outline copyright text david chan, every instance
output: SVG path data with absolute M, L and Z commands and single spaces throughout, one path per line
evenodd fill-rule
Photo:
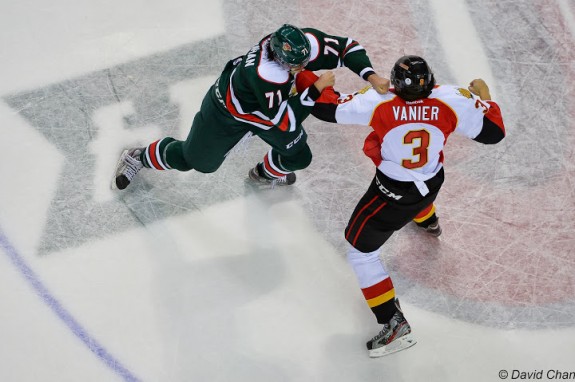
M 524 371 L 513 369 L 515 370 L 500 370 L 499 375 L 500 379 L 521 380 L 575 380 L 575 371 L 564 371 L 555 369 L 543 370 Z

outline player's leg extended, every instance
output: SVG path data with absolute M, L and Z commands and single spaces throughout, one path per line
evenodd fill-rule
M 367 191 L 358 203 L 351 216 L 345 231 L 346 240 L 351 244 L 347 257 L 356 275 L 364 296 L 378 323 L 383 325 L 381 331 L 366 343 L 370 357 L 377 357 L 393 353 L 407 348 L 417 343 L 411 334 L 411 327 L 405 318 L 396 298 L 393 284 L 379 256 L 379 249 L 395 231 L 399 230 L 415 217 L 421 209 L 421 203 L 427 199 L 420 195 L 415 186 L 408 183 L 403 184 L 389 179 L 378 173 L 370 185 Z M 429 199 L 427 203 L 431 203 L 433 199 Z M 433 193 L 430 198 L 436 197 Z
M 181 142 L 170 137 L 166 137 L 151 143 L 145 147 L 125 149 L 122 153 L 116 167 L 115 177 L 112 183 L 112 188 L 123 190 L 129 185 L 137 173 L 144 167 L 159 170 L 165 170 L 177 168 L 174 161 L 168 161 L 166 155 L 168 146 Z M 190 170 L 182 166 L 181 171 Z
M 379 249 L 369 253 L 361 252 L 351 246 L 348 251 L 347 258 L 355 273 L 365 299 L 368 305 L 376 317 L 378 323 L 383 325 L 382 330 L 366 344 L 370 357 L 378 357 L 397 352 L 414 345 L 416 341 L 411 332 L 411 327 L 405 318 L 396 298 L 393 284 L 379 256 Z
M 350 218 L 345 231 L 345 237 L 350 245 L 347 258 L 355 273 L 365 298 L 375 316 L 378 323 L 383 324 L 387 323 L 397 310 L 394 303 L 395 293 L 391 280 L 385 269 L 384 265 L 379 256 L 380 249 L 394 232 L 396 227 L 402 223 L 395 223 L 397 214 L 387 213 L 387 209 L 392 207 L 389 203 L 378 191 L 373 180 L 367 191 L 357 204 Z
M 136 174 L 143 168 L 153 169 L 161 171 L 174 169 L 181 171 L 190 171 L 192 168 L 185 159 L 183 151 L 183 146 L 185 142 L 177 140 L 171 137 L 165 137 L 140 148 L 133 148 L 124 150 L 117 165 L 115 179 L 112 185 L 113 188 L 124 189 L 129 185 Z
M 394 232 L 412 219 L 415 212 L 399 208 L 384 195 L 380 192 L 374 179 L 367 191 L 358 203 L 349 221 L 345 231 L 346 239 L 351 245 L 347 254 L 347 260 L 353 269 L 363 294 L 378 323 L 383 326 L 380 332 L 370 340 L 366 344 L 370 357 L 378 357 L 396 352 L 413 346 L 416 342 L 411 333 L 411 328 L 399 306 L 392 281 L 380 257 L 380 248 Z
M 194 169 L 200 172 L 207 173 L 216 171 L 224 161 L 227 153 L 234 147 L 249 130 L 230 117 L 228 113 L 220 108 L 208 93 L 204 98 L 200 111 L 195 116 L 190 131 L 186 140 L 182 141 L 170 137 L 166 137 L 151 143 L 145 147 L 124 150 L 117 166 L 115 180 L 113 184 L 113 188 L 125 189 L 141 168 L 148 168 L 162 171 L 173 169 L 180 171 L 187 171 Z

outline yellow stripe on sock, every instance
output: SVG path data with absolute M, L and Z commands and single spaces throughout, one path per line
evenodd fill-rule
M 413 219 L 414 222 L 419 223 L 420 223 L 430 218 L 435 212 L 435 206 L 433 205 L 429 213 L 424 216 L 425 217 Z
M 394 289 L 391 290 L 377 297 L 367 300 L 368 306 L 371 308 L 382 304 L 394 298 L 395 297 L 395 293 Z

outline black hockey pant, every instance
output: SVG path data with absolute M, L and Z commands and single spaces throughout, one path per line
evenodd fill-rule
M 436 198 L 444 180 L 444 172 L 442 168 L 436 176 L 425 182 L 429 190 L 427 196 L 422 196 L 418 189 L 413 182 L 402 182 L 391 179 L 378 170 L 367 191 L 358 203 L 353 212 L 345 230 L 346 240 L 355 248 L 361 252 L 366 253 L 373 252 L 382 246 L 394 232 L 400 229 L 414 219 L 417 214 L 432 203 Z

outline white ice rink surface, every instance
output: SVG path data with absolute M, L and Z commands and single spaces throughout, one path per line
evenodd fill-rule
M 575 52 L 575 2 L 567 0 L 529 2 L 515 1 L 311 1 L 109 1 L 25 0 L 0 3 L 1 46 L 0 93 L 0 381 L 378 381 L 501 381 L 501 370 L 509 372 L 507 380 L 575 380 Z M 364 343 L 379 330 L 345 259 L 344 226 L 371 179 L 373 168 L 360 149 L 368 128 L 325 124 L 311 117 L 304 123 L 315 158 L 290 189 L 255 190 L 244 180 L 248 170 L 265 154 L 266 146 L 255 138 L 236 150 L 216 174 L 144 172 L 125 193 L 114 193 L 107 187 L 119 150 L 126 145 L 145 143 L 167 134 L 183 139 L 205 92 L 226 63 L 286 21 L 357 39 L 369 52 L 376 70 L 386 76 L 397 57 L 414 52 L 428 58 L 439 82 L 465 85 L 475 77 L 485 78 L 502 109 L 509 136 L 500 144 L 490 148 L 453 136 L 446 148 L 446 181 L 436 205 L 445 230 L 440 240 L 426 238 L 409 226 L 394 236 L 381 250 L 418 344 L 410 350 L 379 359 L 368 359 Z M 362 80 L 339 68 L 337 86 L 346 92 L 365 86 Z

